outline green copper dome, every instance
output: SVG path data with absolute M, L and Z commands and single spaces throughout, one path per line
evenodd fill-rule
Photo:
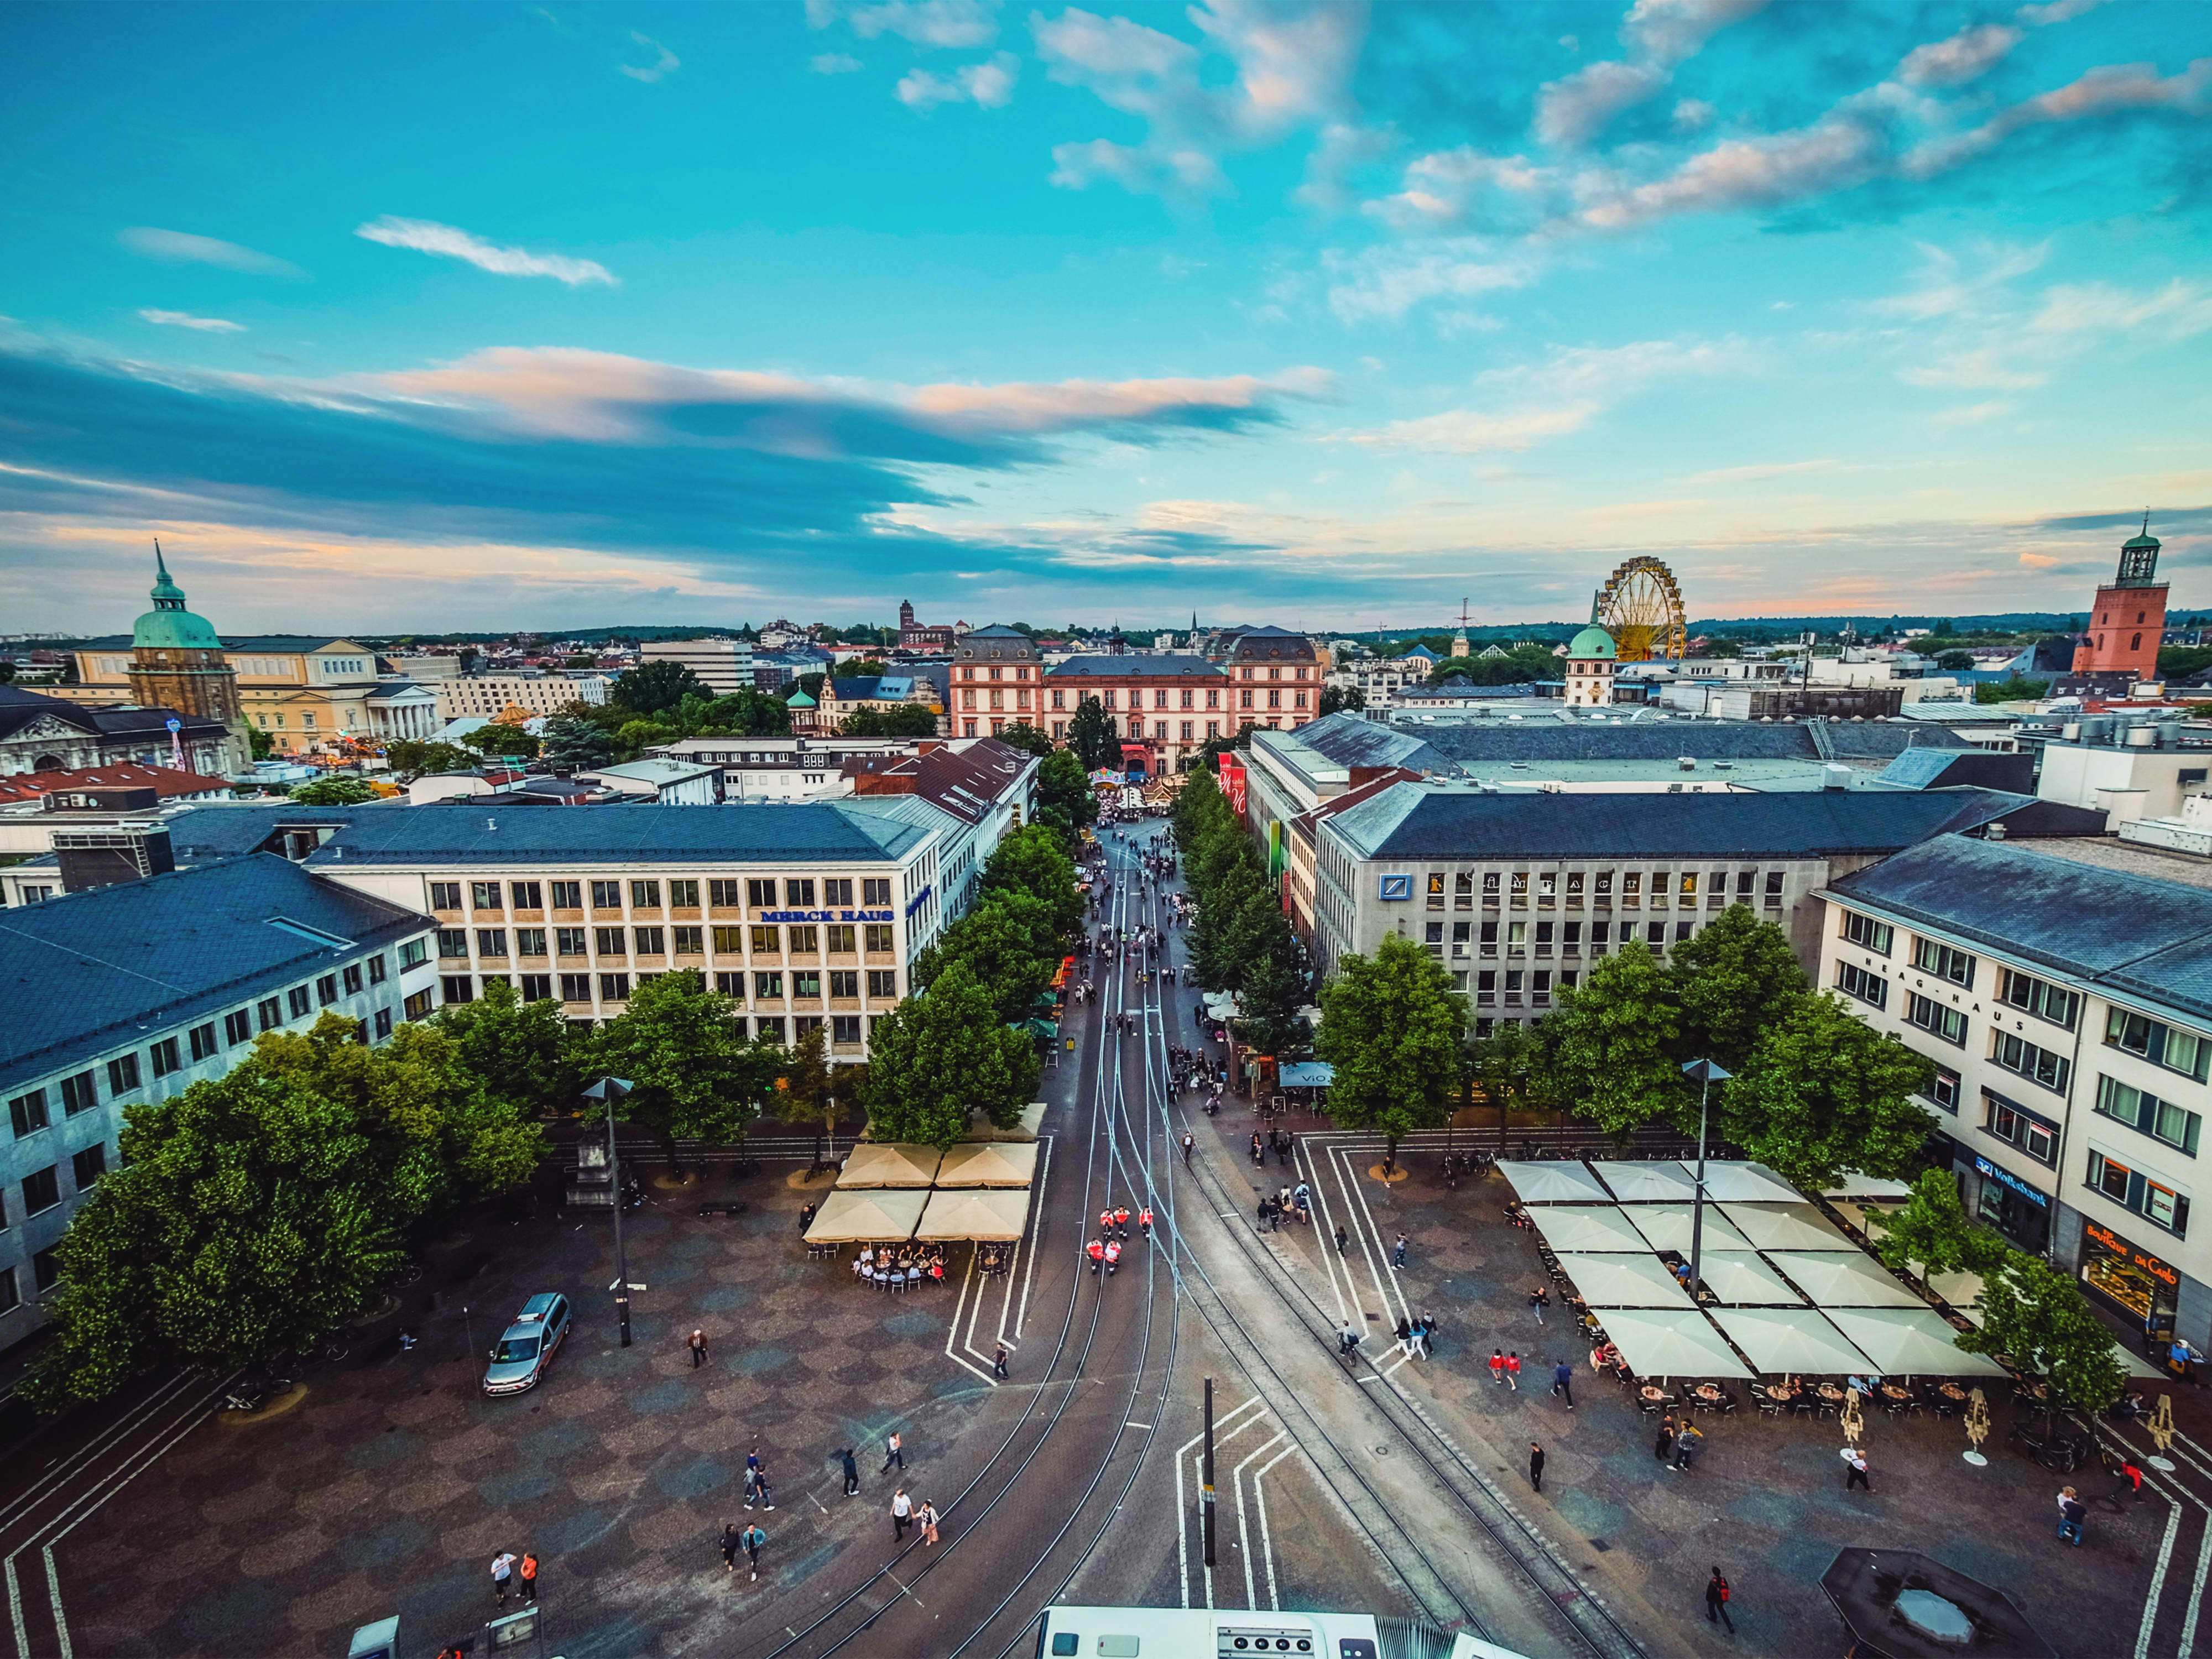
M 222 650 L 222 642 L 208 621 L 185 609 L 185 596 L 169 574 L 156 543 L 157 579 L 149 593 L 156 608 L 137 618 L 133 628 L 133 647 L 189 650 Z
M 2163 544 L 2158 538 L 2148 534 L 2147 531 L 2128 539 L 2123 545 L 2123 550 L 2159 550 Z
M 1613 659 L 1617 657 L 1617 647 L 1611 635 L 1601 627 L 1593 624 L 1582 629 L 1568 646 L 1568 656 L 1571 660 Z
M 817 706 L 817 700 L 807 695 L 803 689 L 795 691 L 786 700 L 787 708 L 811 708 Z

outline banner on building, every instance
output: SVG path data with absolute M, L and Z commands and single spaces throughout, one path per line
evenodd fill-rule
M 1243 762 L 1231 754 L 1224 753 L 1218 757 L 1218 767 L 1220 783 L 1232 809 L 1240 820 L 1246 817 L 1248 795 L 1246 772 Z

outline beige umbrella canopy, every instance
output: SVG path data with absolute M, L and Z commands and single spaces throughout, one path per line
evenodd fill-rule
M 1931 1376 L 2004 1376 L 2003 1368 L 1987 1357 L 1956 1348 L 1954 1328 L 1936 1311 L 1923 1306 L 1911 1309 L 1838 1309 L 1827 1316 L 1883 1374 Z
M 1010 1141 L 1034 1141 L 1037 1140 L 1048 1103 L 1040 1100 L 1027 1106 L 1015 1125 L 1002 1130 L 984 1119 L 975 1121 L 963 1137 L 963 1141 L 985 1142 Z
M 1613 1196 L 1582 1162 L 1565 1160 L 1499 1160 L 1495 1167 L 1504 1176 L 1523 1203 L 1609 1203 Z
M 1622 1215 L 1632 1224 L 1655 1250 L 1674 1250 L 1686 1255 L 1692 1249 L 1693 1225 L 1692 1205 L 1668 1203 L 1638 1203 L 1623 1206 Z M 1727 1218 L 1717 1205 L 1708 1202 L 1705 1206 L 1702 1227 L 1702 1247 L 1705 1251 L 1749 1249 L 1750 1243 Z
M 1747 1250 L 1706 1250 L 1702 1254 L 1698 1265 L 1705 1285 L 1722 1304 L 1802 1308 L 1802 1300 L 1757 1253 Z
M 1801 1202 L 1804 1200 L 1799 1190 L 1765 1165 L 1752 1162 L 1708 1159 L 1705 1167 L 1705 1192 L 1708 1201 L 1735 1202 Z M 1680 1164 L 1686 1174 L 1694 1175 L 1695 1162 L 1685 1160 Z
M 1040 1148 L 1033 1143 L 957 1144 L 948 1150 L 935 1177 L 939 1188 L 1026 1188 L 1034 1180 Z
M 1610 1310 L 1603 1316 L 1603 1328 L 1632 1371 L 1641 1377 L 1720 1377 L 1748 1378 L 1753 1376 L 1703 1314 L 1689 1310 Z
M 1732 1308 L 1712 1310 L 1712 1318 L 1735 1346 L 1744 1353 L 1761 1373 L 1805 1373 L 1816 1376 L 1853 1375 L 1881 1368 L 1871 1365 L 1864 1354 L 1816 1310 L 1801 1308 Z
M 836 1185 L 840 1189 L 880 1188 L 927 1188 L 933 1183 L 942 1157 L 937 1147 L 920 1145 L 860 1143 L 853 1148 Z
M 1664 1161 L 1593 1161 L 1589 1166 L 1622 1203 L 1686 1202 L 1694 1196 L 1695 1181 L 1680 1162 Z
M 916 1236 L 921 1239 L 948 1240 L 1010 1241 L 1020 1238 L 1024 1228 L 1030 1194 L 1025 1190 L 969 1188 L 957 1190 L 939 1190 L 931 1194 L 919 1222 Z
M 1815 1305 L 1824 1309 L 1893 1307 L 1926 1310 L 1926 1304 L 1891 1274 L 1878 1261 L 1856 1250 L 1808 1251 L 1767 1251 L 1770 1265 L 1799 1287 Z
M 1539 1231 L 1554 1252 L 1595 1251 L 1603 1252 L 1636 1252 L 1645 1249 L 1644 1238 L 1629 1222 L 1622 1208 L 1609 1205 L 1559 1205 L 1529 1212 Z
M 927 1194 L 921 1189 L 878 1189 L 862 1191 L 836 1191 L 830 1194 L 805 1237 L 809 1244 L 853 1243 L 895 1243 L 910 1238 L 923 1212 Z

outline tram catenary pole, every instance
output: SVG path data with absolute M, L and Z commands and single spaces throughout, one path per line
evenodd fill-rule
M 609 1176 L 616 1268 L 616 1287 L 620 1346 L 626 1348 L 632 1345 L 629 1292 L 622 1227 L 623 1197 L 616 1137 L 615 1102 L 630 1093 L 633 1085 L 628 1080 L 609 1076 L 581 1091 L 585 1097 L 599 1100 L 605 1105 L 607 1115 Z
M 1214 1449 L 1213 1381 L 1210 1376 L 1205 1380 L 1202 1488 L 1202 1533 L 1204 1565 L 1210 1570 L 1216 1566 L 1215 1526 L 1216 1504 Z

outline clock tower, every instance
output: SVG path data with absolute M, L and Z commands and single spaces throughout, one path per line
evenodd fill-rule
M 2168 587 L 2155 576 L 2160 542 L 2148 533 L 2148 511 L 2142 532 L 2123 544 L 2116 579 L 2098 590 L 2095 609 L 2072 662 L 2073 672 L 2128 675 L 2139 681 L 2157 679 L 2156 661 L 2165 624 Z
M 232 732 L 231 770 L 242 771 L 251 764 L 252 752 L 240 707 L 235 672 L 228 663 L 220 640 L 208 621 L 186 609 L 185 594 L 172 579 L 156 541 L 157 578 L 149 593 L 155 608 L 138 617 L 134 624 L 132 664 L 128 676 L 134 701 L 142 707 L 173 709 L 176 714 L 221 721 Z

